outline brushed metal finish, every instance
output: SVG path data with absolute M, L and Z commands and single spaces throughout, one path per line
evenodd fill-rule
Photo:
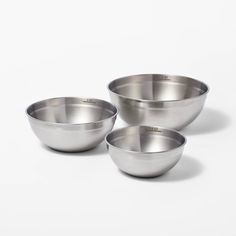
M 155 177 L 163 174 L 172 168 L 179 160 L 183 152 L 186 141 L 185 137 L 176 131 L 160 127 L 140 126 L 131 126 L 129 127 L 122 128 L 113 131 L 106 136 L 106 141 L 110 156 L 119 169 L 131 175 L 141 177 Z
M 129 124 L 136 125 L 147 125 L 156 126 L 156 125 L 179 130 L 183 128 L 189 124 L 198 116 L 202 109 L 209 89 L 207 85 L 197 80 L 188 77 L 159 74 L 145 74 L 141 75 L 136 75 L 120 78 L 113 81 L 108 85 L 108 87 L 112 103 L 116 106 L 122 119 Z
M 60 151 L 71 152 L 84 151 L 93 148 L 103 141 L 107 133 L 112 130 L 117 114 L 117 109 L 111 104 L 103 100 L 87 98 L 65 97 L 58 98 L 52 98 L 35 103 L 29 106 L 26 111 L 31 127 L 36 135 L 43 143 L 52 148 Z

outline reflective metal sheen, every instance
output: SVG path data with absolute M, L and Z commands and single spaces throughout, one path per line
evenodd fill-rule
M 188 77 L 162 74 L 145 74 L 141 75 L 135 75 L 117 79 L 111 82 L 108 86 L 112 103 L 117 107 L 121 118 L 129 124 L 138 125 L 147 125 L 156 126 L 156 125 L 179 130 L 191 123 L 199 114 L 202 109 L 209 89 L 207 85 L 197 80 Z
M 184 147 L 186 141 L 185 137 L 176 131 L 163 128 L 159 127 L 141 126 L 132 126 L 124 128 L 113 131 L 106 136 L 106 141 L 110 156 L 119 169 L 131 175 L 142 177 L 153 177 L 158 176 L 163 174 L 172 168 L 179 160 L 182 155 Z
M 26 111 L 31 127 L 38 138 L 46 145 L 54 149 L 62 151 L 71 152 L 84 151 L 93 148 L 103 141 L 107 133 L 112 130 L 117 114 L 117 109 L 111 104 L 103 100 L 87 98 L 67 97 L 62 97 L 58 98 L 53 98 L 34 103 L 28 107 Z

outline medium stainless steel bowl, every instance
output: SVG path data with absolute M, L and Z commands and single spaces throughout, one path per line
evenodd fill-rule
M 111 82 L 108 86 L 112 103 L 117 107 L 121 118 L 129 124 L 138 125 L 147 125 L 156 126 L 156 125 L 179 130 L 191 123 L 199 114 L 202 109 L 209 89 L 206 84 L 192 78 L 181 76 L 158 74 L 145 74 L 141 75 L 135 75 L 117 79 Z
M 38 138 L 46 145 L 54 149 L 67 152 L 71 152 L 84 151 L 93 148 L 103 141 L 107 133 L 110 132 L 113 127 L 117 114 L 117 109 L 111 104 L 103 100 L 86 98 L 68 97 L 61 97 L 59 98 L 53 98 L 34 103 L 28 107 L 26 111 L 31 127 Z
M 184 146 L 186 142 L 186 138 L 176 131 L 163 128 L 159 127 L 141 126 L 130 126 L 113 131 L 106 136 L 106 141 L 110 156 L 119 169 L 131 175 L 141 177 L 153 177 L 158 176 L 163 174 L 169 170 L 177 163 L 181 156 L 183 152 Z

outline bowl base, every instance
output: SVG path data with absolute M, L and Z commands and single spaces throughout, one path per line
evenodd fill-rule
M 132 174 L 124 171 L 120 169 L 118 169 L 121 173 L 129 177 L 136 178 L 146 179 L 150 179 L 160 177 L 168 172 L 168 171 L 163 172 L 159 174 L 143 175 Z
M 48 148 L 56 152 L 67 153 L 77 153 L 89 151 L 97 147 L 97 145 L 92 147 L 82 149 L 70 150 L 65 150 L 49 147 L 51 146 L 47 146 Z

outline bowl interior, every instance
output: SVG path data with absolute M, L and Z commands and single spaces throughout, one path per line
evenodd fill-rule
M 36 119 L 43 121 L 55 123 L 76 124 L 90 123 L 106 119 L 116 114 L 116 108 L 109 103 L 102 100 L 94 99 L 71 98 L 67 97 L 68 98 L 54 98 L 38 102 L 30 106 L 27 110 L 28 115 Z
M 181 100 L 189 98 L 196 97 L 207 92 L 209 88 L 205 84 L 199 81 L 187 77 L 156 74 L 152 75 L 151 73 L 146 75 L 140 75 L 130 76 L 122 78 L 115 80 L 109 84 L 109 89 L 113 92 L 120 95 L 133 99 L 149 100 L 166 101 L 170 101 Z
M 140 126 L 132 126 L 134 127 L 129 127 L 116 130 L 111 133 L 107 136 L 107 142 L 111 145 L 124 150 L 138 152 L 146 153 L 151 152 L 161 152 L 168 151 L 175 148 L 179 147 L 185 143 L 185 138 L 178 133 L 174 131 L 156 127 Z

